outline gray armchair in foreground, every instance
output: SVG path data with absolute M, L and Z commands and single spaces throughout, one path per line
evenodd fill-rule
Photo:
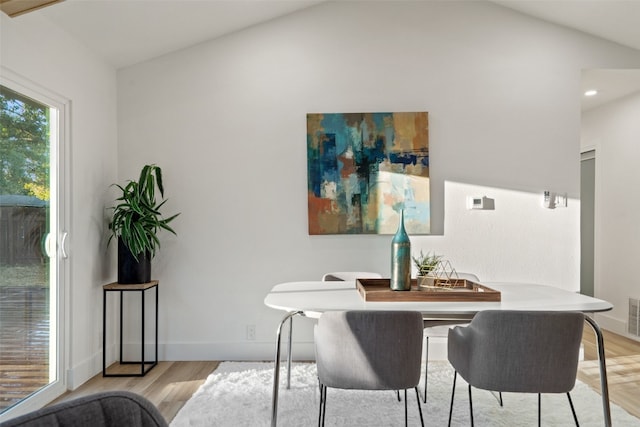
M 448 358 L 455 370 L 449 418 L 450 426 L 457 373 L 468 383 L 471 426 L 473 426 L 473 413 L 471 387 L 498 392 L 538 393 L 538 422 L 540 426 L 540 393 L 567 393 L 576 426 L 578 421 L 569 393 L 575 385 L 584 318 L 583 313 L 565 312 L 488 310 L 479 312 L 467 327 L 456 327 L 448 332 Z
M 410 311 L 335 311 L 324 313 L 320 318 L 315 330 L 316 359 L 320 389 L 320 402 L 319 425 L 324 425 L 327 403 L 327 388 L 366 390 L 405 390 L 405 426 L 407 422 L 407 388 L 414 388 L 422 426 L 424 424 L 417 386 L 420 379 L 422 348 L 422 334 L 423 326 L 421 313 Z
M 21 416 L 2 423 L 0 427 L 136 427 L 167 427 L 168 425 L 156 407 L 143 397 L 133 393 L 124 391 L 115 391 L 95 394 L 59 403 Z

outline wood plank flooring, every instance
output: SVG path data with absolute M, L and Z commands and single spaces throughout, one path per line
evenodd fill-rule
M 87 382 L 72 392 L 68 392 L 52 403 L 54 403 L 99 392 L 118 390 L 127 390 L 144 396 L 157 406 L 164 417 L 169 422 L 173 419 L 179 410 L 213 371 L 218 367 L 219 361 L 189 361 L 187 362 L 161 362 L 143 377 L 111 377 L 103 378 L 101 374 L 97 375 Z
M 604 333 L 607 373 L 610 395 L 610 400 L 623 408 L 636 417 L 640 418 L 640 342 L 606 331 Z M 595 335 L 590 328 L 586 327 L 583 336 L 583 342 L 585 354 L 585 360 L 579 364 L 578 378 L 599 392 L 600 386 L 599 365 L 597 359 L 597 355 Z

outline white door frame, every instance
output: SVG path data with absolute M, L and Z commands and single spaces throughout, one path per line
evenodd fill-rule
M 5 67 L 0 66 L 0 84 L 57 110 L 56 132 L 52 132 L 50 152 L 50 213 L 50 232 L 53 238 L 48 239 L 47 250 L 51 259 L 52 272 L 56 285 L 50 289 L 51 313 L 50 334 L 55 338 L 54 351 L 49 360 L 55 362 L 54 372 L 55 380 L 31 396 L 0 414 L 0 422 L 42 407 L 64 393 L 67 389 L 66 373 L 68 369 L 69 339 L 70 326 L 66 320 L 70 318 L 68 310 L 69 281 L 68 236 L 70 222 L 69 217 L 71 204 L 70 195 L 70 100 L 18 75 Z

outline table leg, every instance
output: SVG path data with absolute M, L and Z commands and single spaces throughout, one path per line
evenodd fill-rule
M 609 394 L 607 377 L 605 355 L 603 334 L 597 323 L 591 318 L 585 315 L 585 319 L 592 328 L 596 336 L 597 340 L 598 359 L 599 363 L 600 374 L 601 392 L 604 416 L 604 423 L 605 427 L 611 427 L 612 424 L 609 398 Z
M 297 315 L 300 315 L 304 312 L 298 311 L 287 314 L 282 320 L 277 328 L 276 343 L 276 352 L 274 364 L 274 381 L 272 399 L 272 409 L 271 426 L 275 427 L 277 423 L 277 410 L 279 386 L 280 356 L 281 358 L 281 336 L 282 328 L 286 321 Z
M 292 334 L 293 320 L 293 316 L 289 318 L 289 327 L 288 342 L 288 346 L 287 351 L 288 349 L 287 360 L 287 389 L 290 389 L 291 364 L 292 358 Z

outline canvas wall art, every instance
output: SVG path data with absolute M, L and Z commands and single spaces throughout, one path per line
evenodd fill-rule
M 394 234 L 397 228 L 400 210 L 405 209 L 405 226 L 409 234 L 430 234 L 429 140 L 428 139 L 428 112 L 398 112 L 394 113 L 316 113 L 307 115 L 308 201 L 308 213 L 309 235 L 338 234 Z

